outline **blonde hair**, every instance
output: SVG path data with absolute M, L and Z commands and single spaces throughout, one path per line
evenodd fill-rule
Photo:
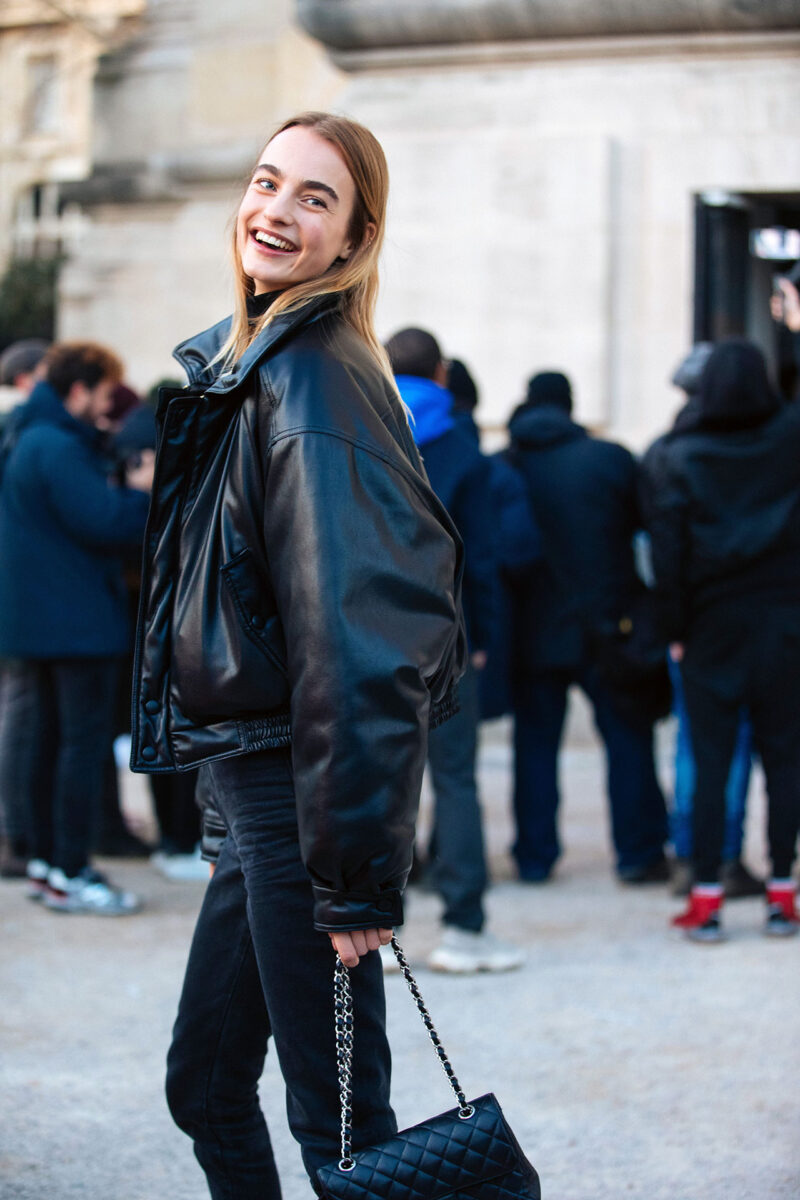
M 310 129 L 334 146 L 342 156 L 355 185 L 355 198 L 347 234 L 355 248 L 347 260 L 337 260 L 323 275 L 288 288 L 277 297 L 268 310 L 254 325 L 248 320 L 247 300 L 254 292 L 254 281 L 244 273 L 238 249 L 235 222 L 232 241 L 236 292 L 231 332 L 219 355 L 229 363 L 238 359 L 255 337 L 279 314 L 295 311 L 310 299 L 327 295 L 341 295 L 341 315 L 363 340 L 383 373 L 393 379 L 387 356 L 374 330 L 374 316 L 379 283 L 378 262 L 384 235 L 388 194 L 388 170 L 384 153 L 378 141 L 367 128 L 347 118 L 328 113 L 309 111 L 286 120 L 271 135 L 267 144 L 282 132 L 297 126 Z M 369 224 L 374 225 L 374 235 L 369 239 L 367 233 Z

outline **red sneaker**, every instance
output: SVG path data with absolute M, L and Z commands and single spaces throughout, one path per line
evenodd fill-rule
M 672 926 L 680 930 L 691 940 L 706 942 L 720 942 L 724 937 L 720 921 L 723 893 L 721 885 L 700 885 L 692 888 L 687 909 L 671 921 Z
M 786 937 L 796 934 L 800 928 L 800 917 L 795 906 L 796 888 L 792 882 L 780 883 L 770 882 L 767 886 L 767 916 L 765 932 L 768 936 Z

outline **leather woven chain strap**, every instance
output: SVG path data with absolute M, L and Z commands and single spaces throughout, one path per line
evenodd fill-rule
M 352 1170 L 355 1165 L 352 1155 L 352 1064 L 354 1023 L 351 987 L 348 969 L 337 956 L 334 981 L 337 1058 L 341 1112 L 341 1158 L 339 1165 L 341 1170 Z M 393 936 L 391 944 L 403 975 L 416 1004 L 449 1083 L 459 1103 L 458 1116 L 467 1121 L 474 1113 L 474 1109 L 468 1102 L 440 1040 L 398 940 Z

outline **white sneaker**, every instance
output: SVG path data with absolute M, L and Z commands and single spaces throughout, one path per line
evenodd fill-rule
M 47 876 L 47 889 L 43 899 L 44 905 L 51 910 L 70 913 L 90 913 L 107 916 L 122 916 L 137 912 L 141 906 L 141 900 L 136 894 L 112 887 L 106 877 L 91 868 L 86 868 L 77 876 L 70 878 L 59 868 L 52 868 Z
M 157 851 L 149 857 L 151 865 L 167 878 L 174 881 L 192 881 L 197 880 L 208 882 L 209 876 L 209 863 L 202 859 L 199 844 L 191 854 L 169 854 L 162 851 Z
M 394 951 L 391 945 L 380 945 L 379 951 L 384 975 L 395 974 L 399 974 L 401 970 Z
M 443 972 L 463 974 L 479 972 L 507 971 L 523 966 L 526 955 L 518 948 L 502 941 L 485 931 L 475 932 L 452 926 L 445 926 L 439 944 L 426 961 L 431 969 Z

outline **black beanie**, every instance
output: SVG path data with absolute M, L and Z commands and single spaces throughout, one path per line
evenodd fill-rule
M 572 396 L 570 383 L 567 377 L 562 373 L 553 371 L 545 371 L 535 375 L 528 381 L 525 405 L 530 406 L 537 406 L 548 405 L 557 407 L 571 414 L 572 409 Z

